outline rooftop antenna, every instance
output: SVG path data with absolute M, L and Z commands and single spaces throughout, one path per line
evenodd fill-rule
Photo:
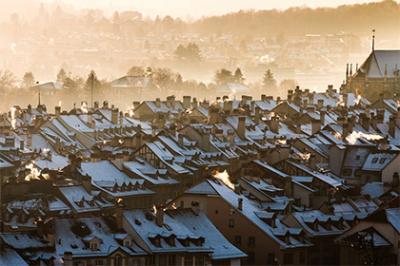
M 36 82 L 36 83 L 38 87 L 38 106 L 42 105 L 41 104 L 41 90 L 39 85 L 39 81 Z
M 375 49 L 375 29 L 373 29 L 372 32 L 372 51 L 376 50 Z

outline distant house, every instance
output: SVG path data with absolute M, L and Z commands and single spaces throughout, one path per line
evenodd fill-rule
M 154 93 L 154 91 L 149 91 L 153 86 L 151 77 L 145 76 L 125 76 L 111 82 L 111 88 L 114 94 L 119 97 L 119 101 L 127 97 L 132 97 L 133 94 L 136 99 L 141 99 L 146 96 L 150 96 L 149 93 Z
M 55 94 L 63 90 L 64 86 L 63 83 L 57 82 L 47 82 L 45 83 L 39 84 L 32 87 L 32 90 L 40 91 L 41 95 L 45 95 L 50 96 Z

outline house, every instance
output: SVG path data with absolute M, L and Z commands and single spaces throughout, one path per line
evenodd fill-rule
M 358 223 L 345 233 L 338 237 L 336 241 L 340 246 L 340 264 L 350 265 L 371 264 L 371 263 L 385 265 L 398 265 L 400 262 L 399 242 L 400 232 L 400 209 L 398 208 L 380 209 L 366 219 Z
M 266 211 L 259 205 L 242 195 L 236 193 L 231 189 L 217 180 L 207 180 L 187 190 L 182 196 L 174 200 L 174 204 L 179 208 L 191 208 L 203 211 L 225 237 L 248 255 L 245 261 L 245 265 L 280 264 L 306 264 L 307 257 L 307 253 L 306 249 L 313 244 L 304 238 L 304 232 L 299 228 L 285 226 L 274 213 Z
M 370 99 L 374 99 L 375 100 L 379 98 L 379 94 L 383 93 L 391 96 L 394 92 L 399 90 L 400 86 L 400 72 L 399 68 L 400 64 L 400 50 L 377 50 L 373 49 L 362 65 L 358 68 L 356 67 L 353 75 L 353 70 L 352 65 L 347 65 L 346 76 L 346 82 L 344 85 L 344 90 L 350 92 L 358 92 Z

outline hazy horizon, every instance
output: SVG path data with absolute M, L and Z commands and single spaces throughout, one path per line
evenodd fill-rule
M 16 0 L 6 4 L 2 4 L 2 15 L 12 14 L 14 12 L 30 14 L 32 5 L 38 5 L 41 3 L 56 5 L 61 4 L 77 10 L 86 8 L 103 10 L 106 14 L 110 14 L 115 11 L 130 10 L 134 10 L 140 12 L 145 16 L 154 17 L 158 15 L 164 16 L 169 15 L 173 17 L 179 17 L 185 19 L 191 18 L 195 20 L 204 16 L 220 15 L 241 10 L 247 10 L 252 9 L 256 10 L 275 9 L 282 10 L 294 7 L 308 7 L 312 8 L 323 7 L 336 7 L 342 5 L 358 4 L 376 2 L 382 2 L 374 0 L 332 0 L 328 1 L 312 0 L 289 0 L 285 1 L 259 0 L 249 0 L 245 1 L 239 0 L 219 0 L 217 4 L 212 0 L 195 1 L 179 0 L 171 0 L 167 1 L 161 0 L 150 0 L 144 1 L 140 0 L 87 0 L 83 1 L 79 0 Z

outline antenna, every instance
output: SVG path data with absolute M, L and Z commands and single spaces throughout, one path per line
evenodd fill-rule
M 39 85 L 39 81 L 36 82 L 36 83 L 38 87 L 38 106 L 42 105 L 41 104 L 41 90 Z
M 375 47 L 375 29 L 373 29 L 372 32 L 372 51 L 374 51 Z

